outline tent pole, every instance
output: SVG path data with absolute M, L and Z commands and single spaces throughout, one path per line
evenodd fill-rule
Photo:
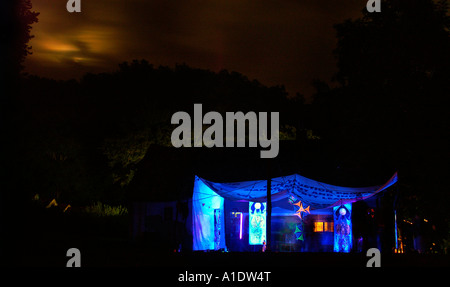
M 272 212 L 271 191 L 271 163 L 270 159 L 268 159 L 267 172 L 267 209 L 266 234 L 266 251 L 271 251 L 271 218 Z

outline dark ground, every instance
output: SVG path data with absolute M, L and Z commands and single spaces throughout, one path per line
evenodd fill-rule
M 190 268 L 203 268 L 215 270 L 220 269 L 228 270 L 234 268 L 244 268 L 244 270 L 277 269 L 293 269 L 307 267 L 333 268 L 338 267 L 364 268 L 369 258 L 362 254 L 311 253 L 215 253 L 170 253 L 158 252 L 149 248 L 133 246 L 125 242 L 106 242 L 96 241 L 84 242 L 76 240 L 69 240 L 74 244 L 69 244 L 49 242 L 47 246 L 43 246 L 34 252 L 30 252 L 24 257 L 22 262 L 25 266 L 64 267 L 68 259 L 66 250 L 77 245 L 81 253 L 81 267 L 139 267 Z M 381 254 L 381 266 L 393 268 L 400 267 L 450 267 L 450 257 L 441 255 L 397 254 Z
M 120 218 L 102 218 L 77 214 L 64 214 L 59 210 L 44 209 L 40 207 L 34 209 L 29 215 L 28 219 L 11 238 L 8 250 L 10 257 L 5 265 L 9 266 L 40 267 L 65 267 L 68 259 L 66 255 L 67 249 L 75 247 L 81 251 L 81 267 L 151 267 L 167 269 L 205 268 L 214 270 L 238 268 L 246 270 L 273 269 L 293 270 L 305 267 L 317 267 L 330 268 L 341 267 L 364 268 L 369 257 L 364 254 L 352 253 L 348 254 L 328 253 L 263 253 L 187 252 L 177 253 L 167 250 L 162 250 L 162 246 L 146 245 L 132 242 L 129 237 L 128 217 Z M 381 267 L 450 267 L 450 256 L 433 254 L 385 254 L 381 253 Z

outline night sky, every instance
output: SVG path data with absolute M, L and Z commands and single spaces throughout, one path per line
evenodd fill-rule
M 65 7 L 66 1 L 33 0 L 33 10 L 39 12 L 39 22 L 33 25 L 32 33 L 36 37 L 30 41 L 33 54 L 28 56 L 25 64 L 27 72 L 56 79 L 80 78 L 86 72 L 108 72 L 116 70 L 121 62 L 136 59 L 145 59 L 156 66 L 162 65 L 173 66 L 178 63 L 185 63 L 191 67 L 209 69 L 217 72 L 223 69 L 239 72 L 266 85 L 284 85 L 291 96 L 299 92 L 309 97 L 313 91 L 311 84 L 312 79 L 330 80 L 336 69 L 332 52 L 336 45 L 336 36 L 332 25 L 348 19 L 360 17 L 367 0 L 286 0 L 282 1 L 262 0 L 192 0 L 186 1 L 110 0 L 82 1 L 82 13 L 68 13 Z

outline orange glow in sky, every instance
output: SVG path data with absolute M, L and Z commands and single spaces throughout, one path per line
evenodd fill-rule
M 79 78 L 86 73 L 110 72 L 118 69 L 118 64 L 135 59 L 145 59 L 156 66 L 162 65 L 169 66 L 184 63 L 192 67 L 212 70 L 217 72 L 223 69 L 239 72 L 266 85 L 285 85 L 288 92 L 292 95 L 299 92 L 308 96 L 313 90 L 311 83 L 313 79 L 329 80 L 335 71 L 335 60 L 332 54 L 336 41 L 333 25 L 346 19 L 360 17 L 366 2 L 358 0 L 337 1 L 333 0 L 303 0 L 295 1 L 245 0 L 237 1 L 221 0 L 209 1 L 193 0 L 180 2 L 161 0 L 150 1 L 142 0 L 107 0 L 83 1 L 81 13 L 67 13 L 64 1 L 32 0 L 33 10 L 40 13 L 38 23 L 32 25 L 32 34 L 36 36 L 30 42 L 33 54 L 27 57 L 25 64 L 26 72 L 57 79 Z

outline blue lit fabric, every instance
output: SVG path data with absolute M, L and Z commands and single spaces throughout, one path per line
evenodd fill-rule
M 354 202 L 360 200 L 366 199 L 384 190 L 397 182 L 397 172 L 383 185 L 377 186 L 356 188 L 336 186 L 323 183 L 307 178 L 297 174 L 272 179 L 271 186 L 272 201 L 276 201 L 286 198 L 290 195 L 294 195 L 298 200 L 302 201 L 304 206 L 310 206 L 311 209 L 320 209 Z M 242 201 L 265 202 L 267 193 L 267 180 L 224 183 L 217 183 L 206 180 L 196 176 L 196 183 L 201 182 L 218 195 L 226 199 L 234 201 Z M 196 192 L 194 186 L 194 197 Z
M 224 199 L 233 201 L 252 202 L 266 202 L 266 180 L 225 183 L 217 183 L 206 180 L 196 176 L 192 201 L 193 231 L 193 250 L 210 250 L 217 249 L 218 247 L 214 240 L 217 236 L 214 226 L 214 209 L 220 209 L 221 218 L 220 222 L 225 222 L 224 217 Z M 296 174 L 272 179 L 272 201 L 278 201 L 293 195 L 302 202 L 303 206 L 310 206 L 310 210 L 331 207 L 354 202 L 360 200 L 366 199 L 384 190 L 397 182 L 397 172 L 388 182 L 380 186 L 357 188 L 343 187 L 331 185 L 312 180 Z M 225 228 L 221 228 L 219 248 L 225 248 Z
M 334 225 L 334 252 L 343 252 L 347 253 L 351 251 L 352 245 L 352 222 L 351 218 L 352 208 L 351 204 L 344 204 L 346 205 L 337 206 L 333 207 Z
M 223 248 L 226 248 L 225 243 L 225 231 L 222 225 L 220 232 L 222 233 L 218 237 L 217 228 L 215 229 L 214 211 L 218 209 L 220 210 L 221 222 L 225 222 L 224 217 L 224 198 L 220 196 L 203 183 L 199 178 L 196 178 L 194 186 L 194 191 L 192 201 L 193 241 L 193 250 L 211 250 Z M 214 242 L 219 237 L 221 242 Z
M 253 202 L 249 202 L 249 245 L 262 245 L 266 238 L 266 203 Z

